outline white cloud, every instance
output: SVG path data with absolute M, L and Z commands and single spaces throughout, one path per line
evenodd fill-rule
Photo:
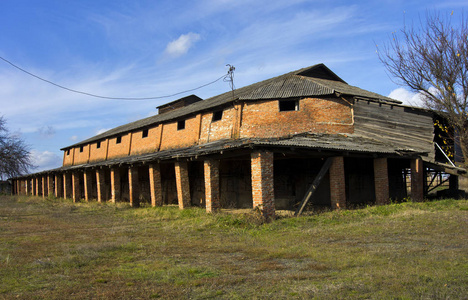
M 70 137 L 71 142 L 72 141 L 74 141 L 78 140 L 78 136 L 74 135 Z
M 37 166 L 37 169 L 32 170 L 35 172 L 39 172 L 43 170 L 45 170 L 57 168 L 61 166 L 62 164 L 62 157 L 61 157 L 57 154 L 53 152 L 47 151 L 40 152 L 36 150 L 32 150 L 30 154 L 30 155 L 33 165 Z
M 411 92 L 403 88 L 398 88 L 394 90 L 387 96 L 389 97 L 398 100 L 402 101 L 404 105 L 408 105 L 412 106 L 423 107 L 424 105 L 423 97 L 421 94 L 417 93 Z
M 194 43 L 200 40 L 200 35 L 195 33 L 190 32 L 186 34 L 182 34 L 179 38 L 168 43 L 168 44 L 165 50 L 165 53 L 173 57 L 178 57 L 187 53 L 188 50 L 192 47 Z
M 103 133 L 111 129 L 112 128 L 104 128 L 97 130 L 95 133 L 95 135 L 98 135 Z

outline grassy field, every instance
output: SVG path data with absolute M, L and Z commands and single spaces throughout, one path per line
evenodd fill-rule
M 468 200 L 448 200 L 420 203 L 405 203 L 351 210 L 329 212 L 297 218 L 281 218 L 267 224 L 261 224 L 261 219 L 253 213 L 247 215 L 222 213 L 210 215 L 198 208 L 181 211 L 176 207 L 148 208 L 132 209 L 124 204 L 72 203 L 63 199 L 45 200 L 38 198 L 0 196 L 0 299 L 11 299 L 157 299 L 189 298 L 194 299 L 344 299 L 468 299 Z

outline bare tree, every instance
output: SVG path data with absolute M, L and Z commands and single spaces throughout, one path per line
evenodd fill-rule
M 22 175 L 29 172 L 27 171 L 34 167 L 31 161 L 29 150 L 29 147 L 18 136 L 10 134 L 6 126 L 6 120 L 0 115 L 0 179 L 4 179 Z
M 379 58 L 390 74 L 396 78 L 396 82 L 422 95 L 426 107 L 442 114 L 453 128 L 456 136 L 458 136 L 465 164 L 468 165 L 468 21 L 463 14 L 458 22 L 452 14 L 446 17 L 441 17 L 440 13 L 427 13 L 425 21 L 420 21 L 419 27 L 411 26 L 406 26 L 399 32 L 392 33 L 392 40 L 385 45 L 382 52 L 378 51 Z

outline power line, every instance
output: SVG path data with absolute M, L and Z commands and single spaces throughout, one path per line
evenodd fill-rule
M 103 96 L 81 91 L 69 88 L 53 82 L 43 78 L 28 71 L 20 67 L 8 60 L 0 56 L 0 59 L 17 69 L 35 78 L 50 84 L 57 87 L 71 92 L 93 97 L 105 99 L 118 100 L 151 100 L 158 99 L 167 98 L 194 91 L 215 83 L 220 80 L 230 76 L 231 68 L 228 73 L 220 77 L 213 81 L 195 88 L 179 92 L 169 95 L 160 96 L 135 98 L 131 97 L 113 97 Z

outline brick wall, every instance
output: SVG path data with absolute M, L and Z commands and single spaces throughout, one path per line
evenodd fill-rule
M 64 151 L 63 166 L 68 166 L 73 165 L 74 152 L 74 148 L 72 148 Z
M 299 101 L 299 111 L 279 111 L 279 104 L 277 100 L 272 100 L 253 102 L 246 102 L 243 109 L 242 122 L 240 133 L 240 137 L 280 137 L 303 132 L 326 133 L 351 133 L 353 132 L 351 107 L 345 102 L 341 100 L 329 99 L 328 100 L 307 98 Z
M 81 164 L 90 161 L 97 161 L 131 155 L 135 155 L 168 149 L 191 146 L 196 144 L 228 138 L 247 137 L 280 137 L 305 132 L 330 133 L 353 133 L 353 121 L 352 110 L 346 102 L 340 99 L 325 99 L 308 98 L 299 100 L 299 111 L 279 111 L 279 100 L 257 101 L 250 101 L 221 109 L 217 109 L 163 124 L 158 124 L 148 129 L 148 136 L 143 138 L 143 130 L 127 133 L 120 136 L 121 142 L 117 145 L 117 137 L 101 141 L 98 149 L 96 141 L 89 145 L 84 145 L 80 153 L 80 147 L 70 148 L 70 154 L 64 153 L 64 166 Z M 213 122 L 213 115 L 222 110 L 222 118 Z M 185 119 L 185 129 L 178 129 L 178 122 Z
M 180 147 L 186 147 L 191 146 L 198 143 L 199 134 L 200 128 L 200 123 L 201 115 L 199 115 L 186 118 L 187 119 L 180 119 L 179 121 L 185 120 L 185 128 L 178 131 L 178 120 L 170 123 L 164 124 L 160 149 L 162 150 L 166 149 L 170 149 Z
M 92 145 L 83 145 L 85 146 L 76 147 L 74 150 L 74 164 L 77 165 L 81 164 L 88 163 L 89 159 L 89 155 L 90 147 Z
M 119 157 L 126 156 L 129 154 L 130 146 L 131 133 L 127 133 L 120 136 L 120 143 L 117 143 L 118 137 L 114 137 L 109 139 L 108 151 L 107 156 L 108 159 Z
M 159 142 L 160 138 L 162 125 L 160 125 L 155 127 L 147 129 L 147 135 L 145 138 L 143 135 L 143 130 L 137 131 L 132 134 L 132 140 L 130 154 L 133 155 L 152 152 L 157 151 L 158 145 L 159 147 Z
M 105 160 L 107 156 L 108 145 L 109 141 L 110 140 L 106 139 L 104 140 L 92 143 L 90 149 L 90 156 L 89 160 L 90 162 L 95 161 Z
M 200 136 L 200 143 L 204 143 L 221 139 L 231 138 L 232 132 L 235 125 L 236 114 L 236 110 L 234 108 L 230 107 L 203 114 L 202 121 Z M 213 121 L 213 115 L 216 111 L 218 113 L 222 111 L 222 115 L 221 120 Z

